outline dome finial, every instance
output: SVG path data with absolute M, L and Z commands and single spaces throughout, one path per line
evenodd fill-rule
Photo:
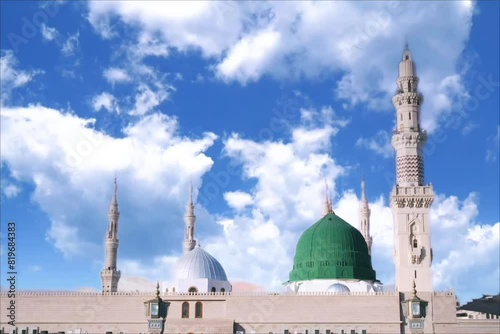
M 332 204 L 332 200 L 330 195 L 329 192 L 328 184 L 326 178 L 325 179 L 325 214 L 329 214 L 333 213 Z

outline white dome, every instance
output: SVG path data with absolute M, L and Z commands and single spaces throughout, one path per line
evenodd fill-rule
M 177 279 L 194 279 L 201 278 L 222 281 L 227 281 L 227 276 L 221 264 L 211 255 L 200 247 L 197 246 L 178 260 L 176 267 L 176 275 Z
M 333 284 L 327 288 L 327 292 L 338 293 L 349 293 L 350 291 L 350 290 L 346 285 L 338 283 L 335 283 Z

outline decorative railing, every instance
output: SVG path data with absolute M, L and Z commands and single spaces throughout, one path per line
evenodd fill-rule
M 409 187 L 400 187 L 402 186 L 395 187 L 393 191 L 395 195 L 431 195 L 433 194 L 433 190 L 431 185 L 427 185 L 429 186 Z
M 327 296 L 334 295 L 367 296 L 390 296 L 395 295 L 398 293 L 393 291 L 383 292 L 348 292 L 342 293 L 336 292 L 277 292 L 255 291 L 253 292 L 219 292 L 197 293 L 163 292 L 160 296 L 169 296 L 173 297 L 178 296 L 202 296 L 206 297 L 215 296 Z M 87 291 L 21 291 L 16 293 L 16 296 L 99 296 L 139 296 L 150 297 L 156 294 L 153 292 L 138 291 L 106 293 Z M 1 292 L 0 297 L 8 297 L 8 292 Z

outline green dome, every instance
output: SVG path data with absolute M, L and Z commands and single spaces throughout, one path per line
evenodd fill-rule
M 376 281 L 376 275 L 371 263 L 371 257 L 368 252 L 368 248 L 363 236 L 357 229 L 333 213 L 329 213 L 305 231 L 300 238 L 297 244 L 293 269 L 290 273 L 289 278 L 290 282 L 306 280 L 321 279 L 354 279 Z

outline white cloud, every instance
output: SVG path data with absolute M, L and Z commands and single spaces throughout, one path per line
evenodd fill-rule
M 488 139 L 489 144 L 491 147 L 486 150 L 486 154 L 485 159 L 486 161 L 491 162 L 496 161 L 498 157 L 500 146 L 500 126 L 497 125 L 496 130 L 496 134 Z
M 122 291 L 132 291 L 136 290 L 143 291 L 154 291 L 156 288 L 156 282 L 159 281 L 163 285 L 162 283 L 172 282 L 174 275 L 174 269 L 178 258 L 171 256 L 157 256 L 150 261 L 126 260 L 120 262 L 120 270 L 126 275 L 124 281 L 120 280 L 119 289 Z
M 143 32 L 150 36 L 161 35 L 163 41 L 169 46 L 184 52 L 191 49 L 201 50 L 206 55 L 215 56 L 232 44 L 238 37 L 240 30 L 240 7 L 234 3 L 226 2 L 194 1 L 171 1 L 165 2 L 149 1 L 146 6 L 143 2 L 135 2 L 109 3 L 101 2 L 89 3 L 89 21 L 97 31 L 108 38 L 113 36 L 109 23 L 110 15 L 116 15 L 128 24 L 141 26 Z M 156 45 L 161 44 L 159 39 Z
M 108 82 L 112 84 L 128 82 L 132 80 L 131 79 L 130 77 L 124 69 L 113 67 L 112 67 L 103 71 L 103 75 Z
M 280 39 L 281 37 L 279 32 L 269 30 L 265 30 L 254 35 L 243 38 L 229 50 L 226 58 L 216 67 L 216 71 L 224 80 L 237 80 L 244 84 L 248 81 L 255 81 L 260 78 L 264 69 L 273 61 L 273 57 L 279 50 Z
M 427 101 L 422 108 L 422 124 L 430 133 L 451 114 L 464 108 L 456 108 L 468 94 L 464 88 L 462 74 L 456 70 L 465 43 L 469 37 L 475 3 L 466 6 L 461 2 L 430 2 L 422 3 L 398 1 L 390 2 L 221 2 L 170 2 L 148 2 L 148 6 L 134 2 L 90 2 L 88 18 L 95 29 L 105 35 L 109 35 L 109 17 L 118 17 L 122 22 L 138 29 L 136 45 L 140 45 L 142 37 L 152 48 L 151 55 L 168 56 L 168 49 L 176 49 L 182 52 L 193 49 L 198 50 L 211 61 L 217 77 L 227 81 L 237 81 L 243 84 L 257 80 L 266 75 L 282 80 L 304 77 L 311 78 L 340 76 L 336 86 L 336 97 L 346 100 L 346 107 L 362 103 L 373 109 L 391 109 L 390 98 L 396 89 L 397 65 L 401 57 L 404 36 L 408 36 L 417 63 L 421 89 Z M 425 51 L 433 49 L 433 57 L 425 57 Z
M 18 194 L 22 191 L 21 187 L 18 186 L 7 181 L 3 181 L 2 187 L 2 191 L 4 195 L 8 198 L 12 198 L 17 197 Z
M 243 209 L 247 206 L 252 204 L 253 202 L 252 196 L 250 194 L 240 191 L 237 191 L 233 192 L 228 192 L 224 193 L 224 198 L 229 206 L 234 209 L 239 211 Z
M 127 125 L 119 139 L 93 129 L 94 120 L 82 118 L 71 114 L 35 105 L 22 108 L 1 108 L 2 133 L 1 150 L 2 163 L 7 163 L 13 180 L 31 183 L 34 188 L 32 199 L 50 218 L 51 224 L 46 236 L 65 256 L 80 254 L 101 256 L 102 234 L 106 226 L 106 214 L 108 201 L 111 197 L 113 175 L 116 171 L 119 178 L 121 212 L 127 220 L 120 226 L 121 234 L 133 236 L 125 245 L 121 245 L 121 250 L 125 252 L 143 238 L 139 232 L 147 230 L 146 226 L 155 225 L 159 235 L 163 234 L 166 239 L 173 229 L 180 228 L 177 221 L 182 221 L 184 199 L 188 199 L 188 186 L 192 178 L 194 185 L 201 184 L 200 178 L 211 168 L 213 161 L 203 153 L 214 143 L 216 136 L 212 133 L 205 133 L 199 139 L 179 136 L 177 119 L 161 114 L 152 114 Z M 156 251 L 168 252 L 163 246 L 162 237 L 159 237 Z M 149 248 L 150 256 L 156 250 Z M 148 220 L 142 219 L 146 215 Z
M 326 170 L 338 170 L 326 178 L 335 184 L 344 169 L 329 160 L 323 165 L 312 162 L 320 157 L 310 155 L 308 168 L 297 169 L 293 166 L 306 164 L 300 155 L 278 153 L 274 146 L 283 146 L 292 151 L 297 143 L 257 143 L 233 137 L 226 142 L 226 149 L 230 152 L 229 157 L 242 164 L 244 179 L 249 178 L 256 181 L 256 186 L 246 196 L 255 199 L 245 206 L 246 210 L 242 213 L 237 206 L 233 215 L 227 214 L 217 220 L 224 228 L 224 236 L 211 239 L 207 247 L 223 263 L 231 280 L 245 280 L 271 288 L 280 289 L 280 282 L 285 281 L 291 268 L 296 243 L 302 232 L 321 217 L 323 210 L 323 194 L 324 180 L 320 174 Z M 478 215 L 478 199 L 476 194 L 472 193 L 462 201 L 455 196 L 437 195 L 431 211 L 431 221 L 434 256 L 434 285 L 437 290 L 456 289 L 460 298 L 466 300 L 483 293 L 496 293 L 496 283 L 499 279 L 499 225 L 478 224 L 475 220 Z M 370 201 L 371 213 L 371 231 L 374 241 L 372 252 L 374 269 L 386 286 L 394 285 L 394 267 L 393 256 L 394 242 L 392 210 L 381 194 L 376 200 Z M 359 229 L 359 198 L 351 189 L 334 198 L 334 211 L 343 218 Z M 483 273 L 480 284 L 474 284 L 477 280 L 477 272 Z M 262 255 L 271 252 L 274 256 L 272 261 Z M 304 174 L 304 170 L 309 170 L 312 174 Z M 265 159 L 269 155 L 277 159 Z M 279 166 L 290 166 L 286 170 Z
M 52 41 L 56 39 L 59 35 L 59 33 L 56 28 L 50 27 L 42 23 L 41 26 L 41 30 L 42 36 L 45 40 L 50 41 Z
M 331 124 L 325 121 L 320 127 L 301 127 L 293 129 L 290 140 L 285 142 L 276 142 L 272 141 L 258 142 L 243 139 L 235 133 L 225 141 L 225 153 L 235 163 L 241 164 L 243 172 L 242 178 L 256 181 L 255 186 L 248 191 L 226 192 L 224 196 L 229 205 L 235 209 L 234 215 L 225 215 L 217 218 L 217 222 L 223 227 L 223 235 L 211 238 L 205 243 L 207 249 L 219 259 L 224 266 L 231 280 L 252 282 L 269 288 L 280 289 L 282 282 L 286 280 L 291 266 L 291 261 L 298 234 L 316 218 L 323 207 L 324 178 L 334 181 L 344 172 L 344 168 L 339 166 L 326 153 L 331 138 L 335 132 Z M 301 135 L 295 135 L 299 128 Z
M 166 89 L 160 87 L 155 91 L 151 89 L 148 85 L 140 85 L 137 90 L 137 93 L 135 97 L 135 104 L 134 109 L 129 113 L 132 115 L 144 115 L 154 110 L 154 108 L 160 105 L 169 95 Z
M 69 36 L 67 40 L 63 43 L 61 50 L 62 54 L 66 56 L 71 56 L 75 54 L 75 53 L 79 48 L 79 31 L 78 31 L 74 34 Z
M 1 96 L 2 100 L 8 100 L 12 91 L 17 88 L 24 86 L 30 82 L 37 75 L 45 73 L 40 70 L 25 71 L 18 69 L 18 61 L 11 50 L 7 51 L 1 51 L 0 64 L 0 74 L 1 88 L 2 94 Z
M 94 97 L 92 101 L 92 104 L 94 111 L 99 111 L 103 108 L 110 112 L 119 112 L 118 106 L 116 104 L 115 97 L 111 94 L 107 92 L 104 92 Z
M 131 48 L 126 51 L 122 67 L 111 67 L 103 71 L 103 75 L 110 84 L 133 82 L 135 85 L 130 85 L 126 88 L 131 90 L 132 101 L 115 99 L 116 108 L 122 110 L 127 110 L 130 115 L 137 116 L 141 116 L 152 112 L 171 96 L 169 95 L 176 89 L 168 82 L 169 74 L 163 73 L 151 66 L 145 65 L 143 58 L 144 54 L 138 55 L 135 48 Z M 174 74 L 170 80 L 171 81 L 182 79 L 178 75 Z
M 148 57 L 148 56 L 165 57 L 169 55 L 168 47 L 167 43 L 163 42 L 161 38 L 156 37 L 152 34 L 146 32 L 142 32 L 138 38 L 136 47 L 132 48 L 130 51 L 134 52 L 135 55 L 141 58 Z
M 394 149 L 393 149 L 389 135 L 386 131 L 380 129 L 374 137 L 370 138 L 366 138 L 360 137 L 356 142 L 356 146 L 366 148 L 386 158 L 391 158 L 394 154 Z
M 151 114 L 123 128 L 123 138 L 114 138 L 92 129 L 93 121 L 39 106 L 25 108 L 2 108 L 2 161 L 9 163 L 13 179 L 35 184 L 33 199 L 52 219 L 47 238 L 66 255 L 80 254 L 84 248 L 86 253 L 101 255 L 101 230 L 105 229 L 104 217 L 111 190 L 103 190 L 103 184 L 111 183 L 113 173 L 117 171 L 120 179 L 119 198 L 122 210 L 121 232 L 130 239 L 122 243 L 120 265 L 125 276 L 142 277 L 149 281 L 171 279 L 178 247 L 165 249 L 163 239 L 167 235 L 179 243 L 182 236 L 182 209 L 191 178 L 196 186 L 201 183 L 201 177 L 212 167 L 212 160 L 204 154 L 217 137 L 213 134 L 206 134 L 200 139 L 190 139 L 179 136 L 177 119 L 160 114 Z M 249 281 L 267 288 L 280 289 L 291 268 L 296 243 L 302 232 L 320 218 L 323 211 L 324 178 L 328 179 L 332 189 L 341 176 L 348 170 L 348 166 L 341 166 L 327 154 L 331 138 L 336 132 L 333 118 L 328 118 L 328 114 L 304 109 L 303 118 L 309 123 L 292 129 L 289 140 L 256 142 L 233 134 L 224 143 L 225 155 L 241 166 L 242 178 L 255 184 L 251 189 L 226 191 L 224 198 L 235 211 L 211 218 L 203 207 L 197 206 L 197 216 L 203 224 L 215 219 L 221 228 L 212 227 L 204 237 L 204 247 L 221 261 L 231 281 Z M 478 212 L 477 196 L 473 193 L 463 200 L 453 196 L 438 195 L 431 212 L 434 254 L 435 284 L 438 289 L 456 287 L 460 297 L 465 299 L 495 290 L 492 282 L 498 282 L 498 224 L 491 225 L 475 223 Z M 387 285 L 394 282 L 392 214 L 382 195 L 371 202 L 374 266 L 381 280 Z M 358 198 L 352 190 L 334 196 L 334 208 L 337 214 L 357 227 L 358 223 Z M 144 237 L 144 230 L 156 231 L 159 252 L 141 255 L 134 245 Z M 468 272 L 483 272 L 479 285 L 474 283 L 479 279 Z M 31 136 L 21 136 L 31 128 Z M 142 261 L 145 255 L 152 261 Z

